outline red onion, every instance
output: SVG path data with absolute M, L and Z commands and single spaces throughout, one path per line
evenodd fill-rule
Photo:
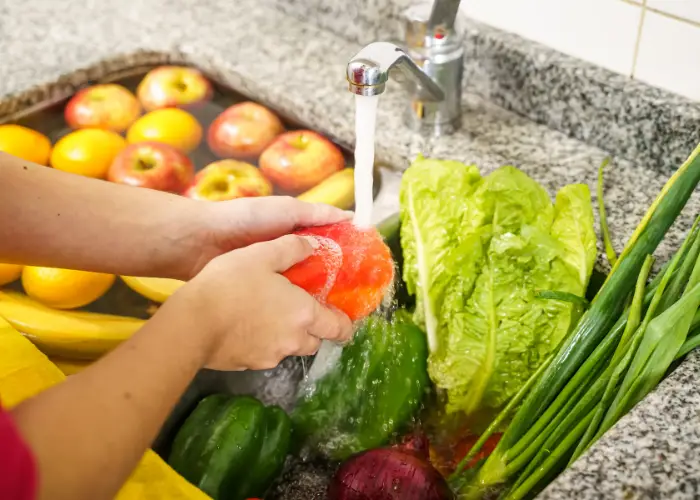
M 443 476 L 429 462 L 427 439 L 423 436 L 413 436 L 408 441 L 393 447 L 369 450 L 355 456 L 343 463 L 330 484 L 328 493 L 330 500 L 452 500 L 454 496 Z

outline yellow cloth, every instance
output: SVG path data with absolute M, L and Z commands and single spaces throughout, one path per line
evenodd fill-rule
M 0 316 L 0 400 L 5 408 L 10 408 L 65 379 L 64 374 L 42 353 Z M 152 451 L 148 450 L 131 476 L 117 495 L 117 500 L 210 500 L 208 496 L 181 477 Z

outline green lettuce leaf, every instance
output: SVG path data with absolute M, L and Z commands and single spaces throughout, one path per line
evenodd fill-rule
M 543 187 L 514 167 L 503 167 L 482 178 L 476 167 L 452 161 L 429 160 L 419 157 L 404 174 L 401 187 L 401 241 L 404 258 L 403 277 L 409 292 L 416 296 L 415 321 L 424 328 L 428 336 L 430 377 L 437 386 L 447 392 L 448 410 L 471 413 L 480 409 L 500 407 L 514 394 L 566 334 L 577 319 L 578 310 L 571 303 L 537 298 L 536 294 L 543 290 L 554 290 L 584 296 L 596 257 L 595 237 L 590 194 L 586 185 L 568 185 L 558 193 L 554 206 Z

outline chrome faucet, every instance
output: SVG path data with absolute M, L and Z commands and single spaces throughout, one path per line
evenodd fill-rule
M 404 14 L 405 30 L 403 48 L 389 42 L 376 42 L 368 44 L 351 59 L 347 66 L 347 78 L 350 92 L 361 95 L 377 95 L 383 93 L 390 74 L 410 89 L 413 97 L 404 117 L 407 125 L 413 129 L 437 135 L 449 134 L 458 128 L 461 122 L 461 92 L 464 52 L 461 37 L 456 33 L 455 26 L 460 0 L 436 0 L 431 4 L 422 4 L 411 7 Z

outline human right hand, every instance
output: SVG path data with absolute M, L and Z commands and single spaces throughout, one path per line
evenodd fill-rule
M 206 346 L 205 367 L 222 370 L 267 369 L 277 366 L 281 360 L 290 355 L 311 355 L 316 353 L 322 339 L 344 342 L 352 336 L 352 324 L 348 317 L 339 311 L 325 307 L 305 291 L 290 282 L 280 274 L 311 255 L 314 249 L 312 240 L 294 235 L 287 235 L 275 240 L 254 244 L 222 255 L 211 260 L 200 273 L 177 293 L 183 297 L 182 305 L 202 320 L 203 333 Z

